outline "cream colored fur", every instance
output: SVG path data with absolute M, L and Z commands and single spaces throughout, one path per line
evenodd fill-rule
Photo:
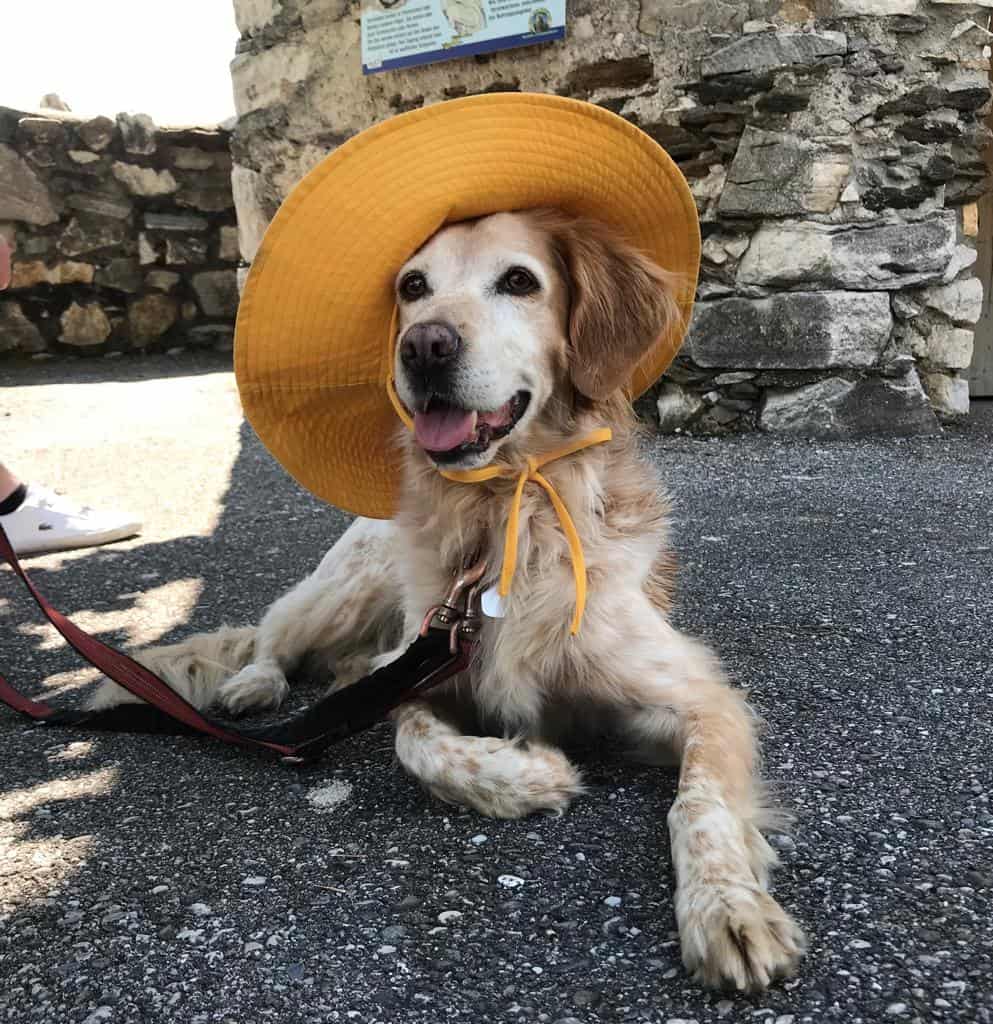
M 532 404 L 510 436 L 481 457 L 523 467 L 528 454 L 546 452 L 606 424 L 614 431 L 613 441 L 551 464 L 543 470 L 570 511 L 582 540 L 590 589 L 579 636 L 568 633 L 575 593 L 568 547 L 545 492 L 526 485 L 520 516 L 518 567 L 503 619 L 486 619 L 472 671 L 394 713 L 397 758 L 435 797 L 497 817 L 517 817 L 542 809 L 561 813 L 582 790 L 581 776 L 555 744 L 566 736 L 609 730 L 644 756 L 681 762 L 679 790 L 668 819 L 677 882 L 675 909 L 686 967 L 707 985 L 757 989 L 792 971 L 803 949 L 803 933 L 766 890 L 775 857 L 761 830 L 777 822 L 757 775 L 756 721 L 740 693 L 729 687 L 713 652 L 674 629 L 668 618 L 672 574 L 665 496 L 649 465 L 637 456 L 636 428 L 627 402 L 591 362 L 633 359 L 640 352 L 595 329 L 600 317 L 645 335 L 641 349 L 656 337 L 672 305 L 648 298 L 649 285 L 665 290 L 669 282 L 600 228 L 552 214 L 501 215 L 443 230 L 407 265 L 426 273 L 434 285 L 429 301 L 401 307 L 401 330 L 429 318 L 456 322 L 464 339 L 461 369 L 470 408 L 495 409 L 519 388 L 533 393 Z M 405 468 L 397 517 L 390 523 L 356 520 L 314 573 L 270 607 L 257 629 L 227 630 L 144 652 L 141 658 L 201 708 L 215 702 L 236 713 L 279 704 L 288 690 L 287 674 L 305 657 L 337 670 L 336 687 L 391 659 L 412 641 L 424 613 L 447 589 L 451 570 L 479 546 L 486 552 L 492 582 L 499 570 L 513 479 L 469 486 L 445 480 L 405 430 L 398 430 Z M 527 266 L 542 282 L 538 295 L 510 302 L 493 294 L 492 281 L 510 262 Z M 126 700 L 110 683 L 95 698 L 98 707 Z M 408 405 L 416 398 L 398 362 L 397 387 Z M 649 277 L 627 281 L 625 266 Z

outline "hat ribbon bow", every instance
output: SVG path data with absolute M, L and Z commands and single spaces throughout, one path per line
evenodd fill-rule
M 509 466 L 494 465 L 472 470 L 440 471 L 441 475 L 451 481 L 470 484 L 481 483 L 498 478 L 518 478 L 510 508 L 505 534 L 503 563 L 497 591 L 501 597 L 507 597 L 516 567 L 520 510 L 525 486 L 528 482 L 536 483 L 546 492 L 560 523 L 569 548 L 574 578 L 576 597 L 575 611 L 570 627 L 571 634 L 576 635 L 579 630 L 586 602 L 587 580 L 584 554 L 581 542 L 573 520 L 566 506 L 550 481 L 540 471 L 545 465 L 611 439 L 612 433 L 609 428 L 600 428 L 584 437 L 537 457 L 528 457 L 526 467 L 520 471 Z

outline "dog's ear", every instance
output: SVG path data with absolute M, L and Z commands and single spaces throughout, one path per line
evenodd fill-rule
M 567 217 L 554 211 L 540 211 L 539 220 L 549 232 L 568 279 L 570 290 L 569 333 L 569 365 L 573 383 L 578 392 L 593 400 L 600 400 L 628 382 L 640 359 L 664 333 L 679 315 L 675 297 L 677 276 L 662 269 L 619 236 L 612 228 L 592 219 Z

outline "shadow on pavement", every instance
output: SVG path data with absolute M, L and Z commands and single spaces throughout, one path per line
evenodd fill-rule
M 231 371 L 232 354 L 209 351 L 185 350 L 175 357 L 164 353 L 143 354 L 128 354 L 117 359 L 97 358 L 60 358 L 44 361 L 44 374 L 39 374 L 39 365 L 36 361 L 4 359 L 0 364 L 0 397 L 5 388 L 18 388 L 70 383 L 87 383 L 146 380 L 170 377 L 188 377 L 202 374 Z
M 154 606 L 158 595 L 167 602 L 171 583 L 189 581 L 191 593 L 173 599 L 180 605 L 164 632 L 145 633 L 147 643 L 171 643 L 197 631 L 256 622 L 262 611 L 285 590 L 313 568 L 347 524 L 349 517 L 324 505 L 292 481 L 265 450 L 246 421 L 240 424 L 239 445 L 215 530 L 208 536 L 185 536 L 127 547 L 111 545 L 80 552 L 53 568 L 32 565 L 29 557 L 24 563 L 31 578 L 50 602 L 106 643 L 123 648 L 131 647 L 134 627 L 168 609 Z M 50 630 L 34 630 L 45 621 L 10 572 L 3 572 L 4 596 L 11 604 L 3 618 L 29 623 L 30 632 L 15 639 L 9 630 L 3 646 L 5 664 L 25 680 L 56 674 L 60 680 L 83 662 L 65 645 L 53 650 Z M 91 628 L 85 623 L 107 617 L 120 625 Z M 302 552 L 309 552 L 313 561 L 303 564 Z
M 56 734 L 0 718 L 0 966 L 7 984 L 0 1008 L 19 1007 L 17 1020 L 91 1021 L 246 1021 L 434 1024 L 441 1020 L 582 1022 L 816 1020 L 931 1019 L 934 999 L 944 1000 L 940 1019 L 973 1023 L 989 1006 L 990 804 L 989 739 L 993 668 L 989 645 L 993 405 L 967 427 L 914 442 L 781 442 L 765 438 L 660 440 L 655 454 L 677 493 L 681 625 L 716 644 L 766 720 L 766 774 L 787 793 L 799 819 L 794 839 L 783 839 L 775 895 L 802 920 L 812 942 L 798 979 L 755 996 L 705 992 L 685 977 L 675 936 L 665 818 L 675 785 L 674 772 L 594 761 L 585 768 L 589 791 L 564 817 L 492 822 L 429 799 L 393 764 L 389 728 L 375 729 L 336 748 L 328 761 L 299 772 L 193 738 Z M 288 481 L 245 426 L 214 534 L 98 551 L 34 576 L 57 606 L 78 617 L 110 610 L 141 618 L 140 590 L 192 578 L 203 581 L 198 601 L 170 626 L 163 641 L 226 622 L 246 623 L 313 566 L 345 522 Z M 73 656 L 10 631 L 29 612 L 4 582 L 0 660 L 15 683 L 75 668 Z M 127 639 L 117 626 L 104 639 Z

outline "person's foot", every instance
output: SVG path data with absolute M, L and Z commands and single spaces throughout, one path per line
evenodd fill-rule
M 19 507 L 11 513 L 0 516 L 0 521 L 17 555 L 33 554 L 100 545 L 134 536 L 141 531 L 141 522 L 123 513 L 102 511 L 76 505 L 67 499 L 34 484 L 28 484 L 25 498 Z

